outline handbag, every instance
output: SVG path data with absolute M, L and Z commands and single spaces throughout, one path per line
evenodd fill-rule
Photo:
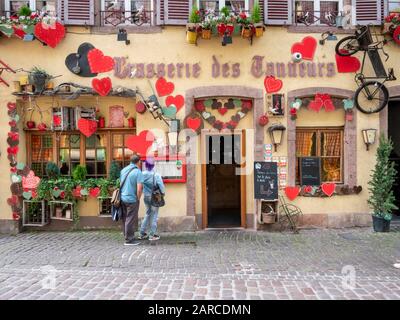
M 155 174 L 153 174 L 153 184 L 151 198 L 150 204 L 154 207 L 161 207 L 165 205 L 164 195 L 161 192 L 159 187 L 157 183 L 155 183 Z
M 130 174 L 136 167 L 133 167 L 128 173 L 126 177 L 118 189 L 117 187 L 113 192 L 111 199 L 111 205 L 116 208 L 119 208 L 121 204 L 121 190 L 123 187 Z
M 112 220 L 118 222 L 122 215 L 122 207 L 116 207 L 113 205 L 112 204 L 111 210 Z

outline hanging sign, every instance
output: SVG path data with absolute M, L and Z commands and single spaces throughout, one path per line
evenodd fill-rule
M 278 200 L 278 177 L 277 162 L 254 162 L 254 195 L 255 199 L 272 200 Z
M 300 183 L 303 187 L 303 185 L 310 186 L 319 186 L 321 183 L 321 175 L 320 173 L 321 169 L 321 165 L 320 158 L 316 157 L 304 157 L 300 158 Z

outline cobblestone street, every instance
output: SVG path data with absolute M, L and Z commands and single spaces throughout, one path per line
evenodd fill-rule
M 393 268 L 393 263 L 400 260 L 400 234 L 399 230 L 386 234 L 377 234 L 367 229 L 314 230 L 302 230 L 300 234 L 235 231 L 208 231 L 192 233 L 177 233 L 163 234 L 161 239 L 155 246 L 146 241 L 136 247 L 124 247 L 121 233 L 114 231 L 103 231 L 58 233 L 25 233 L 14 236 L 0 236 L 0 299 L 204 299 L 400 299 L 400 269 Z

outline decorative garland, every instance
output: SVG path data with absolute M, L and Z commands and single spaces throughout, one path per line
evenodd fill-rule
M 324 183 L 319 186 L 289 186 L 284 189 L 286 195 L 289 200 L 294 201 L 298 196 L 313 197 L 330 197 L 333 195 L 344 195 L 359 194 L 362 190 L 362 186 L 357 186 L 351 187 L 347 185 L 337 185 L 334 183 Z

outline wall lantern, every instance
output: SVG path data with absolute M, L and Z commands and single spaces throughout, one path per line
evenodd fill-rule
M 172 119 L 174 120 L 170 120 L 169 127 L 168 138 L 168 142 L 170 150 L 170 153 L 174 153 L 173 154 L 177 153 L 178 140 L 178 136 L 180 129 L 180 120 L 176 119 Z
M 321 37 L 322 39 L 319 40 L 319 44 L 322 45 L 326 44 L 325 43 L 325 41 L 336 41 L 337 39 L 336 34 L 335 36 L 332 32 L 328 31 L 323 33 L 322 32 Z
M 369 146 L 375 143 L 376 138 L 376 134 L 377 130 L 375 129 L 369 128 L 371 129 L 363 129 L 362 132 L 364 142 L 366 146 L 366 150 L 368 151 L 369 150 Z
M 122 29 L 119 29 L 117 37 L 117 41 L 125 41 L 125 44 L 128 45 L 130 44 L 130 40 L 127 39 L 127 32 L 126 30 L 121 28 Z
M 282 142 L 283 134 L 286 129 L 286 127 L 281 124 L 272 124 L 267 130 L 270 136 L 271 141 L 274 145 L 275 152 L 276 150 L 277 152 L 277 146 L 281 144 Z

